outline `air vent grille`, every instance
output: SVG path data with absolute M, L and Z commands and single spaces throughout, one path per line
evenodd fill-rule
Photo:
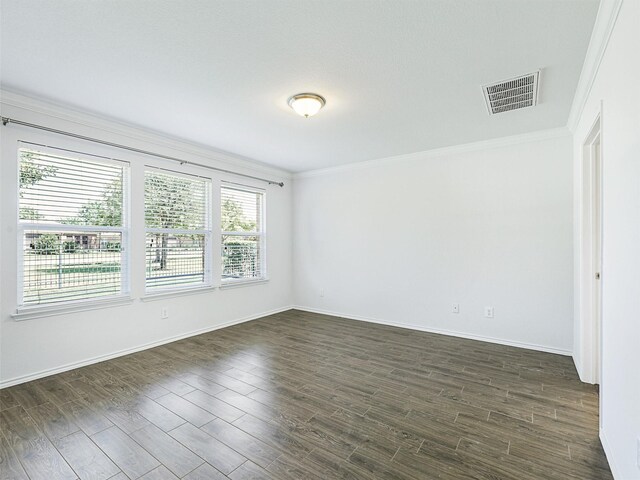
M 503 81 L 498 83 L 483 86 L 483 90 L 488 110 L 490 115 L 527 107 L 535 106 L 537 104 L 539 75 L 539 71 L 533 73 Z

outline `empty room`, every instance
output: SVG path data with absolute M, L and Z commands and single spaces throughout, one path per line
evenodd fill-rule
M 0 0 L 0 480 L 224 480 L 432 480 L 640 480 L 640 0 Z

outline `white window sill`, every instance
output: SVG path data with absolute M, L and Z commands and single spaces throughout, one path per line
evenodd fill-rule
M 141 296 L 141 301 L 145 302 L 149 302 L 167 299 L 168 298 L 191 295 L 201 294 L 205 293 L 209 293 L 215 290 L 218 286 L 203 286 L 205 287 L 189 288 L 179 289 L 175 289 L 164 291 L 160 291 L 156 293 L 149 293 L 142 297 Z
M 222 290 L 244 287 L 250 286 L 258 284 L 264 284 L 269 282 L 269 278 L 261 278 L 263 279 L 239 280 L 233 280 L 227 281 L 222 283 L 219 288 Z
M 74 303 L 71 302 L 57 305 L 48 305 L 24 307 L 19 307 L 16 313 L 10 316 L 16 321 L 20 321 L 38 318 L 63 315 L 77 312 L 116 307 L 131 304 L 134 300 L 129 296 L 122 296 L 120 297 L 114 297 L 107 299 L 88 300 Z

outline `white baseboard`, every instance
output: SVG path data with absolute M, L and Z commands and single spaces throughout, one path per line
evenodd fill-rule
M 159 346 L 186 338 L 228 327 L 285 311 L 291 310 L 293 306 L 286 306 L 280 308 L 229 321 L 213 326 L 166 338 L 156 341 L 104 355 L 94 357 L 81 361 L 21 376 L 6 380 L 0 382 L 0 389 L 16 385 L 63 372 L 122 356 Z
M 186 338 L 228 327 L 292 309 L 322 314 L 366 322 L 379 324 L 420 331 L 464 338 L 557 354 L 570 356 L 572 352 L 539 345 L 494 338 L 435 328 L 412 325 L 353 315 L 296 305 L 297 306 L 287 306 L 230 321 L 217 325 L 166 338 L 109 354 L 94 357 L 84 360 L 6 380 L 0 381 L 0 389 L 27 382 L 48 376 L 126 355 L 169 343 Z
M 576 370 L 581 381 L 584 383 L 592 384 L 592 385 L 597 383 L 593 371 L 590 371 L 584 367 L 582 362 L 577 359 L 575 352 L 572 356 Z
M 573 356 L 571 351 L 542 345 L 527 343 L 472 334 L 445 329 L 421 326 L 396 322 L 373 318 L 347 314 L 309 307 L 295 305 L 292 308 L 299 310 L 344 318 L 354 320 L 391 326 L 407 329 L 445 335 L 498 344 L 527 349 L 568 356 Z
M 604 430 L 600 428 L 599 436 L 612 474 L 615 479 L 623 479 L 621 474 L 615 463 L 612 449 L 608 441 Z

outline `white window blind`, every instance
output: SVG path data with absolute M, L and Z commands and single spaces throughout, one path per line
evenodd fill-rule
M 19 216 L 18 229 L 22 245 L 19 257 L 19 305 L 26 306 L 64 302 L 119 295 L 128 292 L 128 253 L 126 248 L 128 235 L 127 205 L 128 163 L 43 147 L 19 148 Z
M 222 263 L 222 282 L 227 283 L 236 281 L 266 279 L 265 263 L 264 206 L 264 193 L 257 191 L 228 186 L 222 186 L 221 193 Z
M 169 173 L 155 169 L 145 171 L 145 213 L 146 235 L 146 287 L 148 291 L 210 285 L 210 266 L 209 253 L 211 241 L 210 214 L 210 201 L 211 181 L 200 177 Z

